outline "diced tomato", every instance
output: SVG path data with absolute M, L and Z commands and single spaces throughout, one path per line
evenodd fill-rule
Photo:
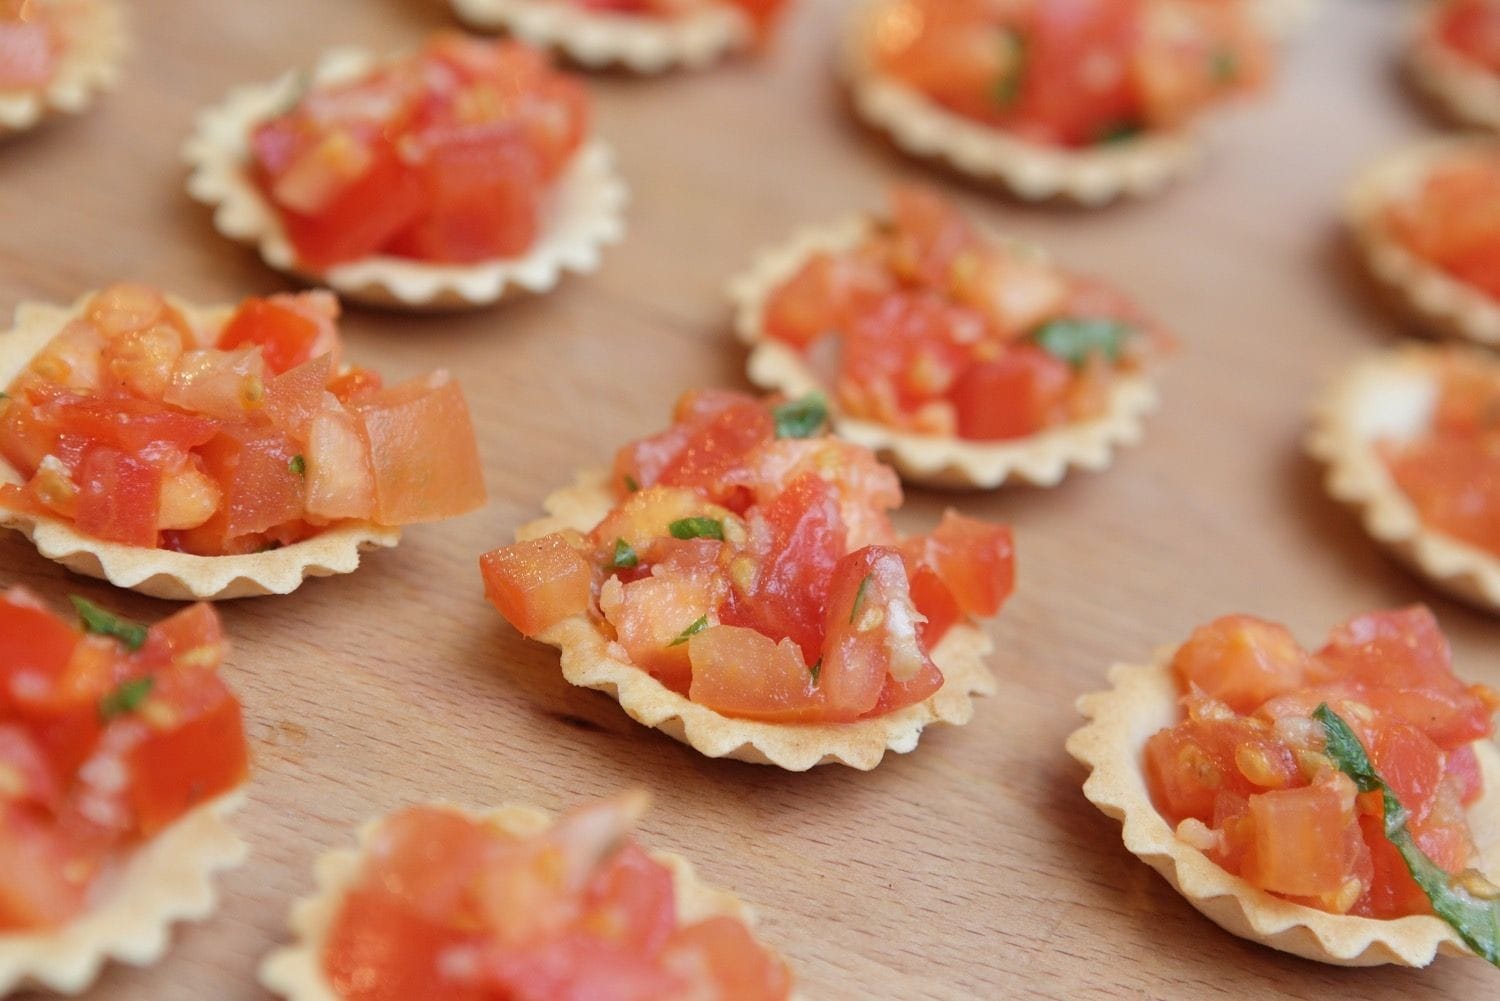
M 782 1001 L 790 991 L 791 977 L 784 963 L 758 946 L 742 922 L 726 917 L 713 917 L 679 930 L 666 946 L 663 966 L 684 973 L 688 984 L 680 996 L 732 998 L 736 1001 Z
M 387 526 L 437 520 L 466 513 L 482 505 L 486 498 L 476 440 L 468 408 L 458 385 L 443 371 L 361 397 L 351 407 L 368 446 L 375 487 L 375 520 Z
M 161 477 L 160 470 L 136 457 L 107 446 L 93 446 L 85 452 L 77 474 L 79 493 L 75 522 L 80 531 L 100 539 L 136 546 L 153 547 L 157 544 Z
M 203 675 L 200 668 L 187 668 L 211 682 L 195 682 L 216 694 L 197 693 L 194 701 L 209 700 L 205 705 L 182 705 L 161 697 L 155 689 L 164 687 L 160 680 L 148 698 L 161 707 L 158 715 L 168 717 L 167 725 L 158 725 L 158 716 L 150 717 L 151 733 L 128 753 L 127 765 L 130 775 L 131 802 L 140 834 L 149 838 L 194 807 L 240 785 L 248 774 L 248 760 L 239 704 L 213 675 Z
M 304 469 L 306 510 L 311 517 L 331 521 L 342 519 L 373 519 L 376 511 L 375 482 L 370 457 L 370 447 L 355 418 L 342 410 L 327 409 L 316 414 L 308 427 Z
M 719 482 L 752 448 L 775 437 L 774 422 L 762 403 L 741 393 L 713 390 L 688 393 L 678 403 L 679 422 L 662 434 L 639 441 L 621 450 L 615 461 L 615 483 L 620 494 L 645 487 L 657 485 L 704 488 L 709 498 L 732 507 L 743 507 L 732 490 L 726 492 Z
M 304 477 L 293 468 L 300 453 L 295 442 L 285 434 L 272 430 L 262 430 L 243 425 L 229 425 L 199 451 L 206 467 L 224 489 L 223 503 L 210 528 L 225 540 L 263 532 L 299 517 L 304 508 Z
M 1057 421 L 1072 381 L 1072 373 L 1066 364 L 1040 348 L 1029 345 L 1015 345 L 992 361 L 979 363 L 967 369 L 954 384 L 950 396 L 956 409 L 958 433 L 961 437 L 977 440 L 1003 440 L 1029 436 Z
M 591 931 L 610 942 L 639 954 L 653 954 L 661 950 L 671 936 L 678 920 L 675 890 L 671 872 L 650 857 L 636 843 L 629 843 L 614 854 L 590 882 L 584 896 L 582 923 Z
M 37 409 L 43 420 L 51 421 L 61 434 L 74 435 L 127 452 L 139 453 L 154 445 L 186 450 L 203 444 L 213 437 L 219 422 L 204 416 L 186 413 L 163 406 L 158 402 L 129 399 L 108 399 L 62 394 L 51 396 Z
M 655 1001 L 669 997 L 676 981 L 656 963 L 632 949 L 589 934 L 564 934 L 525 949 L 503 949 L 487 956 L 485 980 L 499 990 L 498 998 L 533 998 L 586 999 L 590 1001 Z
M 592 572 L 585 558 L 561 536 L 554 534 L 495 550 L 482 556 L 480 562 L 486 586 L 486 597 L 515 628 L 525 636 L 537 636 L 565 619 L 586 613 L 591 602 Z
M 939 575 L 917 557 L 912 557 L 910 548 L 903 546 L 912 599 L 918 611 L 926 620 L 922 628 L 923 645 L 929 652 L 937 645 L 953 626 L 962 620 L 964 614 L 952 592 Z M 913 540 L 920 550 L 922 540 Z
M 18 677 L 28 677 L 50 683 L 64 671 L 80 638 L 78 630 L 58 618 L 45 608 L 32 602 L 25 594 L 16 588 L 0 593 L 0 683 L 0 713 L 10 699 Z M 23 688 L 36 683 L 23 681 Z
M 962 515 L 950 507 L 933 534 L 905 548 L 936 573 L 964 614 L 976 616 L 992 616 L 998 613 L 1014 588 L 1014 547 L 1010 527 L 991 524 Z
M 472 895 L 476 876 L 491 852 L 492 839 L 482 827 L 456 812 L 437 807 L 412 807 L 383 820 L 370 844 L 367 866 L 383 890 L 419 916 L 437 921 L 459 914 L 469 918 L 475 915 Z
M 796 645 L 788 640 L 777 641 L 754 629 L 720 624 L 708 627 L 690 637 L 688 645 L 692 666 L 691 701 L 726 715 L 782 723 L 821 720 L 827 711 L 825 688 L 815 680 Z
M 627 650 L 632 663 L 651 674 L 668 687 L 683 694 L 687 694 L 693 675 L 686 638 L 693 624 L 717 616 L 719 608 L 728 594 L 728 584 L 711 564 L 693 571 L 675 572 L 663 567 L 658 574 L 624 584 L 617 600 L 611 601 L 609 593 L 602 594 L 600 604 L 605 617 L 615 629 L 617 641 Z
M 172 406 L 225 421 L 245 420 L 263 409 L 268 371 L 258 346 L 247 346 L 228 352 L 212 349 L 191 350 L 183 353 L 174 372 L 172 384 L 164 393 L 163 400 Z
M 222 350 L 232 350 L 249 345 L 259 346 L 267 366 L 273 375 L 281 375 L 320 356 L 334 353 L 339 343 L 334 323 L 339 313 L 337 301 L 329 292 L 315 292 L 294 296 L 278 296 L 246 299 L 220 332 L 216 346 Z
M 1333 774 L 1329 779 L 1299 788 L 1268 791 L 1249 797 L 1249 815 L 1255 831 L 1255 849 L 1247 863 L 1247 877 L 1265 889 L 1294 896 L 1309 897 L 1338 894 L 1349 877 L 1353 854 L 1351 837 L 1359 836 L 1354 806 L 1356 791 L 1351 781 L 1341 774 Z
M 332 367 L 331 355 L 324 354 L 284 371 L 266 383 L 263 411 L 272 424 L 303 440 L 310 436 L 309 424 L 322 413 L 336 413 L 345 416 L 342 412 L 325 407 L 328 382 Z
M 59 927 L 83 910 L 87 881 L 67 879 L 70 860 L 68 850 L 59 835 L 45 827 L 24 810 L 0 804 L 0 870 L 7 875 L 0 883 L 0 933 Z
M 380 390 L 384 384 L 379 374 L 371 370 L 352 366 L 346 371 L 334 377 L 329 383 L 327 389 L 342 403 L 346 405 Z
M 1267 701 L 1306 684 L 1308 655 L 1285 627 L 1246 615 L 1223 617 L 1197 630 L 1173 657 L 1172 667 L 1182 690 L 1201 692 L 1203 696 L 1224 703 L 1240 714 L 1252 713 Z
M 60 57 L 60 39 L 56 28 L 46 20 L 21 21 L 0 19 L 0 90 L 38 90 L 46 87 L 53 77 Z
M 200 669 L 216 669 L 222 660 L 224 641 L 222 626 L 211 605 L 201 602 L 189 606 L 152 625 L 139 655 L 142 662 L 155 668 L 173 665 L 181 667 L 188 666 Z
M 58 778 L 43 748 L 27 730 L 12 724 L 0 723 L 0 801 L 19 807 L 35 806 L 55 811 L 62 805 L 63 793 Z
M 349 891 L 329 932 L 323 956 L 323 968 L 335 993 L 345 1001 L 489 1001 L 491 995 L 476 982 L 465 986 L 442 974 L 441 958 L 448 949 L 467 943 L 473 936 L 459 933 L 439 922 L 425 919 L 389 894 L 373 888 Z
M 766 302 L 763 322 L 766 334 L 803 349 L 825 336 L 846 329 L 853 318 L 872 306 L 893 285 L 890 277 L 872 262 L 820 252 L 810 258 L 803 268 L 773 291 Z
M 888 676 L 903 682 L 921 675 L 930 662 L 919 641 L 917 612 L 911 601 L 904 565 L 898 550 L 872 545 L 843 557 L 834 570 L 828 600 L 819 688 L 827 700 L 827 713 L 831 720 L 852 720 L 875 710 Z

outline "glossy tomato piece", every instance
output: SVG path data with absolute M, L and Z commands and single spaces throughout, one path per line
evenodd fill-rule
M 305 477 L 296 471 L 296 459 L 301 453 L 299 447 L 289 436 L 274 430 L 264 430 L 246 425 L 229 425 L 199 450 L 205 466 L 223 490 L 223 503 L 207 529 L 219 535 L 221 542 L 262 532 L 300 517 L 304 506 Z
M 923 645 L 929 652 L 937 645 L 953 626 L 963 619 L 964 613 L 949 587 L 938 574 L 907 546 L 903 545 L 912 600 L 918 611 L 926 620 L 921 629 Z M 914 540 L 918 554 L 921 546 L 921 539 Z
M 965 516 L 950 507 L 932 534 L 905 547 L 909 553 L 915 553 L 920 562 L 934 571 L 964 614 L 985 617 L 997 614 L 1014 589 L 1015 569 L 1013 536 L 1008 526 L 992 524 Z
M 952 434 L 951 420 L 931 414 L 933 403 L 940 406 L 968 364 L 969 344 L 983 334 L 984 320 L 977 312 L 945 301 L 937 295 L 902 291 L 884 296 L 874 308 L 861 312 L 845 332 L 837 387 L 839 399 L 850 414 L 905 426 L 924 413 L 932 425 L 920 428 L 927 431 Z
M 151 732 L 126 755 L 131 803 L 139 833 L 149 838 L 198 805 L 242 784 L 249 772 L 240 705 L 217 678 L 197 667 L 188 667 L 184 675 L 159 674 L 146 703 L 153 708 L 144 717 Z
M 18 678 L 40 679 L 46 685 L 63 673 L 80 638 L 78 630 L 52 613 L 20 589 L 12 588 L 0 594 L 0 712 L 5 709 Z M 22 688 L 35 687 L 36 681 L 21 681 Z
M 363 396 L 351 406 L 369 449 L 375 489 L 375 520 L 386 526 L 438 520 L 462 514 L 481 506 L 486 498 L 474 429 L 461 389 L 444 371 Z
M 827 335 L 845 330 L 855 317 L 878 301 L 879 297 L 890 290 L 892 282 L 888 274 L 874 263 L 834 254 L 820 253 L 815 255 L 794 275 L 775 289 L 766 302 L 763 320 L 765 330 L 771 336 L 800 348 L 805 348 Z
M 711 500 L 742 510 L 745 502 L 732 490 L 724 490 L 718 482 L 751 450 L 774 437 L 776 426 L 765 405 L 749 395 L 721 390 L 688 392 L 677 404 L 677 423 L 663 433 L 628 445 L 617 454 L 614 471 L 616 489 L 621 495 L 655 485 L 703 488 Z
M 634 665 L 648 672 L 668 687 L 686 695 L 693 677 L 687 638 L 694 624 L 716 618 L 730 588 L 711 554 L 703 565 L 689 568 L 659 567 L 652 575 L 620 585 L 606 585 L 599 602 L 606 620 L 614 627 L 617 641 L 624 647 Z M 716 549 L 718 544 L 709 542 L 709 546 Z
M 638 844 L 631 842 L 615 852 L 590 881 L 584 895 L 584 926 L 599 930 L 611 941 L 638 954 L 654 954 L 664 946 L 677 925 L 676 895 L 671 871 L 650 857 Z
M 337 299 L 328 292 L 312 292 L 294 296 L 283 295 L 245 300 L 222 329 L 216 345 L 220 350 L 230 350 L 251 345 L 259 346 L 266 364 L 272 374 L 285 373 L 320 356 L 334 353 L 338 347 L 338 337 L 334 322 L 340 314 Z
M 1310 897 L 1339 894 L 1348 880 L 1361 839 L 1355 808 L 1356 788 L 1347 777 L 1338 772 L 1308 786 L 1268 791 L 1249 797 L 1249 816 L 1255 832 L 1255 849 L 1248 858 L 1245 877 L 1264 889 L 1293 896 Z
M 55 832 L 36 820 L 27 810 L 0 803 L 0 870 L 7 875 L 0 883 L 0 932 L 24 931 L 59 927 L 82 911 L 88 880 L 70 880 L 66 875 L 74 859 L 64 840 Z
M 1067 398 L 1074 377 L 1068 365 L 1039 347 L 1019 343 L 1008 348 L 993 360 L 979 363 L 968 368 L 958 377 L 948 394 L 956 410 L 957 432 L 961 437 L 976 440 L 1004 440 L 1029 436 L 1065 418 Z
M 37 410 L 38 416 L 54 425 L 59 433 L 76 436 L 129 453 L 139 453 L 153 446 L 167 446 L 175 449 L 186 450 L 202 445 L 212 438 L 219 426 L 219 421 L 197 414 L 186 413 L 163 405 L 159 402 L 119 398 L 109 399 L 62 393 L 44 392 Z
M 691 701 L 728 716 L 786 723 L 823 720 L 827 705 L 824 692 L 796 645 L 785 639 L 779 642 L 754 629 L 727 625 L 709 626 L 691 636 L 688 645 L 692 668 L 692 681 L 689 693 Z
M 308 426 L 305 453 L 305 506 L 309 517 L 330 521 L 345 519 L 373 520 L 376 510 L 375 481 L 370 456 L 370 446 L 356 419 L 347 412 L 330 408 L 316 412 Z
M 162 480 L 160 470 L 135 456 L 107 446 L 92 446 L 84 453 L 76 475 L 79 492 L 74 521 L 80 531 L 100 539 L 136 546 L 155 547 L 158 540 L 158 520 Z
M 481 825 L 456 812 L 438 807 L 419 806 L 403 810 L 382 821 L 369 845 L 366 865 L 367 881 L 376 885 L 413 913 L 437 922 L 451 919 L 474 920 L 476 914 L 473 893 L 476 877 L 492 853 L 493 837 Z
M 679 996 L 683 998 L 706 997 L 732 998 L 736 1001 L 785 1001 L 791 990 L 791 976 L 784 963 L 759 945 L 741 921 L 721 916 L 708 919 L 678 930 L 666 946 L 663 965 L 675 971 L 684 971 L 686 982 Z
M 562 535 L 554 534 L 495 550 L 481 557 L 481 570 L 486 584 L 486 597 L 511 624 L 525 636 L 535 637 L 563 620 L 588 613 L 592 591 L 592 570 L 587 560 Z
M 1222 702 L 1238 713 L 1249 714 L 1271 699 L 1300 687 L 1306 683 L 1309 656 L 1285 627 L 1246 615 L 1235 615 L 1221 618 L 1196 630 L 1173 657 L 1172 668 L 1182 691 L 1196 691 L 1208 698 Z
M 478 936 L 458 932 L 443 922 L 427 919 L 391 894 L 375 888 L 360 888 L 349 891 L 329 931 L 322 959 L 323 970 L 342 1001 L 492 1001 L 493 996 L 476 981 L 464 984 L 444 975 L 441 958 L 448 950 L 474 941 Z
M 931 663 L 920 643 L 918 615 L 911 599 L 904 564 L 898 550 L 872 545 L 844 556 L 835 568 L 828 597 L 822 665 L 818 686 L 826 699 L 828 719 L 845 722 L 872 712 L 879 702 L 888 675 L 900 683 L 920 676 Z

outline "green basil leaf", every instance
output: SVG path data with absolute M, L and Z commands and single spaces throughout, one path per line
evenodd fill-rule
M 616 540 L 612 560 L 612 567 L 619 569 L 631 569 L 637 567 L 639 562 L 638 555 L 630 544 L 622 538 Z
M 1133 328 L 1117 320 L 1096 318 L 1059 318 L 1041 325 L 1030 335 L 1033 341 L 1049 353 L 1075 367 L 1082 367 L 1092 355 L 1099 354 L 1112 363 L 1120 359 L 1125 341 L 1135 332 Z
M 853 625 L 863 605 L 868 590 L 873 578 L 873 572 L 866 575 L 859 585 L 853 602 L 849 619 L 849 624 Z
M 685 629 L 673 640 L 668 645 L 669 648 L 678 646 L 688 642 L 691 637 L 704 629 L 708 626 L 708 619 L 705 614 L 695 621 Z
M 698 538 L 709 538 L 723 541 L 724 537 L 722 522 L 716 519 L 705 517 L 690 517 L 673 521 L 669 527 L 670 534 L 675 538 L 683 540 Z
M 623 482 L 626 488 L 629 493 L 634 493 L 640 491 L 640 484 L 630 475 L 626 473 L 623 477 Z
M 1020 97 L 1028 68 L 1029 53 L 1026 35 L 1015 29 L 1007 29 L 1003 36 L 1002 45 L 1004 49 L 1005 69 L 992 88 L 991 96 L 995 103 L 1003 108 L 1013 105 Z
M 1098 131 L 1095 138 L 1096 144 L 1108 145 L 1126 142 L 1137 138 L 1145 131 L 1141 124 L 1133 121 L 1119 121 L 1105 126 Z
M 816 687 L 820 684 L 820 679 L 823 663 L 821 656 L 809 669 L 811 684 Z
M 1397 849 L 1415 881 L 1430 900 L 1434 913 L 1448 924 L 1475 953 L 1496 966 L 1500 966 L 1500 895 L 1477 897 L 1459 881 L 1463 878 L 1451 876 L 1428 857 L 1417 843 L 1408 826 L 1408 813 L 1375 768 L 1359 738 L 1343 719 L 1326 704 L 1321 704 L 1312 715 L 1323 727 L 1326 739 L 1325 752 L 1362 792 L 1381 791 L 1384 802 L 1384 824 L 1386 837 Z
M 814 392 L 799 399 L 782 404 L 773 410 L 777 439 L 803 439 L 813 437 L 820 433 L 828 423 L 828 408 L 824 395 Z
M 119 716 L 140 709 L 154 687 L 154 678 L 146 676 L 122 683 L 99 701 L 99 713 L 102 719 L 107 722 Z
M 1214 82 L 1223 85 L 1230 85 L 1239 78 L 1239 64 L 1238 59 L 1234 52 L 1227 50 L 1217 50 L 1210 58 L 1210 73 Z
M 297 454 L 290 459 L 288 465 L 291 472 L 296 475 L 301 476 L 305 476 L 306 470 L 306 461 L 303 455 Z
M 84 629 L 90 633 L 109 636 L 118 640 L 130 651 L 139 650 L 145 643 L 148 633 L 147 627 L 115 615 L 79 596 L 70 596 L 71 601 L 78 613 Z

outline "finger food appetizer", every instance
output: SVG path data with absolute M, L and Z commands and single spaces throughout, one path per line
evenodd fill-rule
M 1414 82 L 1452 118 L 1465 124 L 1500 130 L 1500 3 L 1495 0 L 1423 0 L 1410 50 L 1410 68 Z
M 413 1001 L 421 997 L 473 1001 L 506 998 L 632 1001 L 791 1001 L 791 976 L 784 962 L 753 936 L 748 909 L 730 894 L 703 885 L 685 859 L 643 849 L 631 833 L 647 801 L 639 792 L 578 807 L 558 818 L 519 805 L 478 814 L 448 806 L 419 806 L 400 811 L 363 829 L 358 852 L 334 852 L 318 862 L 316 895 L 296 905 L 291 916 L 297 943 L 273 953 L 261 967 L 264 986 L 291 1001 Z
M 395 546 L 402 525 L 451 517 L 475 509 L 486 499 L 472 425 L 460 387 L 442 370 L 386 388 L 376 373 L 342 362 L 336 298 L 325 292 L 252 298 L 230 309 L 195 309 L 150 287 L 120 284 L 85 297 L 72 307 L 22 305 L 14 328 L 0 339 L 0 525 L 27 533 L 42 554 L 74 570 L 152 595 L 174 598 L 224 598 L 293 591 L 305 577 L 353 571 L 363 548 Z
M 213 875 L 244 860 L 245 846 L 226 824 L 247 776 L 247 751 L 239 703 L 218 675 L 226 646 L 212 607 L 194 605 L 150 627 L 124 620 L 81 598 L 72 599 L 80 616 L 76 624 L 55 614 L 19 587 L 0 592 L 0 914 L 0 996 L 33 986 L 73 995 L 90 986 L 108 959 L 149 966 L 166 952 L 172 923 L 205 918 L 215 907 Z
M 1160 872 L 1199 910 L 1232 933 L 1303 957 L 1343 965 L 1427 965 L 1439 954 L 1476 954 L 1500 966 L 1500 751 L 1492 740 L 1500 693 L 1455 678 L 1446 641 L 1430 611 L 1419 607 L 1358 616 L 1333 631 L 1325 647 L 1311 654 L 1282 626 L 1242 614 L 1215 620 L 1148 666 L 1119 665 L 1110 673 L 1113 690 L 1084 697 L 1078 707 L 1092 721 L 1069 739 L 1069 751 L 1092 770 L 1084 794 L 1109 816 L 1123 820 L 1125 846 Z
M 53 114 L 77 114 L 87 109 L 98 95 L 114 85 L 127 44 L 122 10 L 117 0 L 0 0 L 0 136 L 29 129 Z
M 567 270 L 583 273 L 597 268 L 601 246 L 621 237 L 625 192 L 607 147 L 590 137 L 589 98 L 578 80 L 553 70 L 543 55 L 520 44 L 442 33 L 413 53 L 381 60 L 349 50 L 329 53 L 307 80 L 292 73 L 269 85 L 245 87 L 202 115 L 184 153 L 192 166 L 189 192 L 215 209 L 215 224 L 226 236 L 256 245 L 268 265 L 329 286 L 350 299 L 377 305 L 418 309 L 460 309 L 489 304 L 516 290 L 547 292 Z
M 662 730 L 711 757 L 731 757 L 800 771 L 830 761 L 872 769 L 888 750 L 910 752 L 926 723 L 968 723 L 974 694 L 991 694 L 995 685 L 982 660 L 990 645 L 970 617 L 995 615 L 1013 588 L 1013 557 L 1010 530 L 949 511 L 931 535 L 899 539 L 886 514 L 903 500 L 896 475 L 865 448 L 824 434 L 826 413 L 816 397 L 776 405 L 730 391 L 704 390 L 682 396 L 668 430 L 622 448 L 609 475 L 586 474 L 545 503 L 551 517 L 521 528 L 518 542 L 481 557 L 488 599 L 520 633 L 561 648 L 563 673 L 570 683 L 611 692 L 635 720 Z
M 1500 360 L 1477 351 L 1419 345 L 1409 345 L 1365 360 L 1334 384 L 1318 406 L 1308 443 L 1311 453 L 1327 465 L 1327 486 L 1333 497 L 1358 508 L 1369 533 L 1430 582 L 1456 597 L 1492 611 L 1500 611 Z
M 1346 218 L 1368 269 L 1404 310 L 1435 333 L 1461 337 L 1492 346 L 1500 346 L 1500 138 L 1462 137 L 1431 141 L 1389 154 L 1359 175 L 1349 189 L 1345 204 Z
M 764 41 L 784 8 L 787 0 L 451 0 L 455 11 L 471 27 L 483 30 L 503 30 L 532 45 L 558 51 L 577 64 L 593 69 L 622 67 L 636 73 L 654 74 L 680 68 L 699 68 L 718 61 L 733 52 L 749 49 Z
M 751 348 L 747 371 L 753 383 L 792 395 L 820 390 L 835 402 L 837 433 L 876 451 L 909 481 L 942 486 L 990 488 L 1017 479 L 1045 487 L 1057 484 L 1072 466 L 1098 470 L 1108 466 L 1115 446 L 1140 439 L 1143 415 L 1157 403 L 1146 362 L 1170 344 L 1170 337 L 1126 297 L 1099 282 L 1063 271 L 1036 247 L 989 234 L 970 224 L 955 206 L 926 188 L 897 188 L 888 217 L 855 220 L 799 234 L 792 242 L 761 257 L 732 287 L 738 334 Z
M 1089 206 L 1153 193 L 1194 166 L 1199 154 L 1196 125 L 1227 99 L 1257 90 L 1268 76 L 1268 47 L 1250 7 L 1241 0 L 1085 0 L 1071 4 L 1029 0 L 1000 4 L 976 0 L 865 0 L 856 7 L 845 41 L 843 62 L 856 114 L 910 155 L 941 160 L 961 173 L 1004 186 L 1025 201 L 1063 197 Z

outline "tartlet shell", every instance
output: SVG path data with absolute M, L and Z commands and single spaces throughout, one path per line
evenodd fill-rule
M 450 0 L 460 19 L 473 28 L 492 31 L 502 30 L 529 44 L 555 50 L 590 70 L 620 67 L 639 74 L 657 74 L 680 68 L 701 68 L 753 43 L 753 28 L 738 11 L 726 7 L 706 9 L 681 18 L 669 20 L 594 12 L 554 0 Z
M 364 550 L 396 546 L 401 529 L 360 522 L 342 523 L 299 543 L 257 554 L 211 557 L 127 545 L 96 539 L 77 531 L 68 520 L 0 508 L 0 528 L 11 528 L 29 537 L 41 555 L 83 575 L 105 579 L 115 585 L 152 596 L 176 600 L 208 600 L 290 593 L 306 578 L 353 572 Z M 0 388 L 8 385 L 67 322 L 81 314 L 90 296 L 81 297 L 71 308 L 28 302 L 17 307 L 13 329 L 0 335 Z M 198 330 L 221 326 L 229 316 L 226 309 L 197 309 L 174 298 L 173 303 Z M 0 456 L 0 483 L 25 483 L 20 473 Z
M 216 908 L 215 874 L 243 863 L 248 848 L 228 824 L 227 815 L 243 803 L 242 792 L 233 792 L 193 809 L 139 848 L 118 873 L 114 885 L 103 888 L 102 899 L 86 913 L 60 930 L 41 934 L 0 934 L 0 996 L 30 986 L 75 996 L 89 987 L 110 959 L 138 966 L 149 966 L 161 958 L 169 947 L 173 923 L 202 920 Z
M 1015 480 L 1043 487 L 1056 486 L 1073 467 L 1099 472 L 1110 465 L 1115 447 L 1138 443 L 1144 434 L 1143 418 L 1159 404 L 1155 387 L 1146 375 L 1133 373 L 1116 377 L 1105 414 L 1095 419 L 1052 428 L 1023 439 L 1000 442 L 977 442 L 954 437 L 911 433 L 876 422 L 834 413 L 832 421 L 838 435 L 873 450 L 910 482 L 949 488 L 993 488 Z M 802 230 L 788 243 L 763 253 L 730 285 L 729 294 L 735 306 L 734 326 L 738 336 L 750 349 L 746 374 L 755 385 L 796 397 L 819 389 L 828 392 L 796 350 L 765 335 L 763 318 L 766 300 L 816 252 L 839 252 L 853 247 L 868 230 L 868 221 L 855 217 L 831 226 Z
M 1500 612 L 1500 557 L 1427 526 L 1374 448 L 1377 437 L 1409 435 L 1424 428 L 1438 394 L 1438 369 L 1444 356 L 1455 349 L 1412 344 L 1373 356 L 1354 366 L 1331 386 L 1317 404 L 1306 443 L 1309 453 L 1326 464 L 1326 488 L 1333 497 L 1359 511 L 1365 530 L 1407 566 L 1453 597 L 1493 612 Z M 1482 364 L 1496 365 L 1487 355 L 1478 357 Z
M 875 14 L 891 0 L 862 0 L 851 13 L 842 39 L 840 64 L 855 112 L 866 123 L 887 135 L 902 151 L 919 158 L 940 160 L 959 172 L 985 182 L 1001 184 L 1026 202 L 1063 198 L 1087 207 L 1101 206 L 1123 196 L 1144 197 L 1157 193 L 1171 182 L 1193 172 L 1201 159 L 1200 142 L 1191 132 L 1154 133 L 1104 148 L 1077 150 L 1051 147 L 1026 141 L 943 108 L 915 90 L 881 73 L 869 58 L 869 37 Z
M 1090 722 L 1069 737 L 1067 752 L 1092 771 L 1083 787 L 1085 796 L 1109 817 L 1122 821 L 1125 848 L 1153 867 L 1199 911 L 1230 933 L 1308 959 L 1344 966 L 1400 965 L 1418 967 L 1431 963 L 1438 953 L 1467 956 L 1470 952 L 1449 925 L 1432 915 L 1383 920 L 1330 913 L 1279 898 L 1224 870 L 1197 849 L 1182 841 L 1153 805 L 1141 761 L 1143 745 L 1152 734 L 1179 721 L 1182 712 L 1170 662 L 1174 649 L 1166 648 L 1148 665 L 1115 664 L 1108 674 L 1113 689 L 1081 697 L 1076 707 Z M 1486 792 L 1469 810 L 1470 824 L 1489 876 L 1500 876 L 1500 752 L 1490 740 L 1476 743 Z
M 1284 39 L 1305 29 L 1317 16 L 1322 5 L 1322 0 L 1252 0 L 1254 16 L 1263 29 L 1275 38 Z
M 946 677 L 941 689 L 923 702 L 880 717 L 846 724 L 778 724 L 725 717 L 672 691 L 630 661 L 585 614 L 562 621 L 536 638 L 560 649 L 563 675 L 570 684 L 607 692 L 639 723 L 659 730 L 709 757 L 732 759 L 798 771 L 833 762 L 864 770 L 875 768 L 887 752 L 904 753 L 914 750 L 924 727 L 931 723 L 967 724 L 972 718 L 974 695 L 993 695 L 997 685 L 983 662 L 993 646 L 984 632 L 968 624 L 955 625 L 933 651 L 933 659 Z M 579 474 L 574 485 L 555 492 L 543 503 L 549 516 L 519 528 L 517 540 L 527 540 L 565 529 L 587 532 L 606 516 L 614 503 L 601 470 Z
M 68 0 L 69 14 L 62 22 L 67 39 L 54 78 L 40 91 L 0 93 L 0 137 L 30 129 L 53 115 L 82 113 L 98 95 L 117 84 L 121 65 L 129 44 L 124 12 L 118 0 Z
M 380 823 L 372 820 L 360 828 L 358 850 L 338 850 L 324 854 L 314 863 L 315 891 L 292 905 L 289 923 L 295 942 L 270 953 L 259 966 L 259 979 L 263 987 L 290 1001 L 341 1001 L 322 971 L 321 958 L 331 924 L 337 915 L 345 893 L 358 877 L 363 856 Z M 671 870 L 681 921 L 692 922 L 716 916 L 735 917 L 753 928 L 754 914 L 748 906 L 730 892 L 702 883 L 689 861 L 672 853 L 650 850 L 651 857 Z M 545 831 L 555 819 L 545 811 L 525 805 L 510 804 L 483 812 L 460 810 L 471 818 L 487 820 L 514 837 L 531 837 Z
M 212 207 L 215 227 L 228 238 L 255 246 L 268 266 L 312 283 L 326 285 L 348 299 L 372 306 L 420 311 L 455 311 L 487 306 L 519 292 L 545 293 L 557 285 L 565 272 L 588 273 L 599 268 L 602 246 L 622 239 L 627 188 L 615 169 L 613 152 L 602 141 L 592 140 L 580 148 L 553 188 L 547 219 L 533 246 L 523 256 L 464 265 L 440 265 L 387 256 L 373 256 L 318 271 L 301 266 L 276 212 L 247 172 L 251 128 L 293 104 L 306 79 L 293 71 L 272 82 L 238 87 L 220 104 L 202 111 L 182 153 L 191 169 L 186 188 L 195 199 Z M 352 48 L 326 52 L 311 73 L 312 85 L 352 80 L 379 64 L 374 56 Z
M 1440 42 L 1434 30 L 1435 15 L 1443 6 L 1434 0 L 1424 0 L 1415 19 L 1408 52 L 1408 68 L 1413 83 L 1449 116 L 1459 123 L 1500 131 L 1500 77 L 1477 65 Z
M 1472 136 L 1439 139 L 1410 146 L 1386 155 L 1361 172 L 1350 185 L 1344 199 L 1344 216 L 1369 271 L 1404 310 L 1433 333 L 1466 339 L 1490 346 L 1500 346 L 1500 303 L 1410 252 L 1388 233 L 1383 216 L 1393 197 L 1410 190 L 1447 158 L 1470 150 L 1498 148 L 1500 139 Z

